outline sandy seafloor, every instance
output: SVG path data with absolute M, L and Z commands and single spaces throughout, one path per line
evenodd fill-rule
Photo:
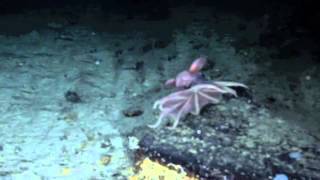
M 181 9 L 176 9 L 169 20 L 149 21 L 137 18 L 128 20 L 121 16 L 114 16 L 107 20 L 97 16 L 84 15 L 78 19 L 78 23 L 74 25 L 66 23 L 63 17 L 49 15 L 45 12 L 2 16 L 0 22 L 2 30 L 0 37 L 0 179 L 61 179 L 75 180 L 86 179 L 124 179 L 127 169 L 132 166 L 132 155 L 128 148 L 129 137 L 134 137 L 133 129 L 141 128 L 142 131 L 157 120 L 157 111 L 152 109 L 153 102 L 169 92 L 162 88 L 165 81 L 188 67 L 192 60 L 202 55 L 208 56 L 210 66 L 204 72 L 208 78 L 240 82 L 248 85 L 251 100 L 261 105 L 270 118 L 280 119 L 283 127 L 293 126 L 313 137 L 312 142 L 319 142 L 320 135 L 319 104 L 320 93 L 319 68 L 313 64 L 312 57 L 306 49 L 301 49 L 299 56 L 278 59 L 272 55 L 277 53 L 277 48 L 266 48 L 257 44 L 259 35 L 264 31 L 265 19 L 246 20 L 231 14 L 218 14 L 218 17 L 213 17 L 203 9 L 192 11 Z M 81 102 L 68 102 L 65 96 L 68 91 L 78 93 Z M 138 112 L 138 116 L 128 117 L 124 112 Z M 278 126 L 272 126 L 267 131 L 273 133 Z M 245 29 L 239 30 L 239 24 L 246 25 Z M 183 128 L 183 119 L 176 129 Z M 253 45 L 241 46 L 242 41 Z

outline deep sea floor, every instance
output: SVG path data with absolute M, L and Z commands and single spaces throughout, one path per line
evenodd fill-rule
M 312 53 L 306 48 L 296 48 L 296 43 L 302 42 L 312 44 L 308 39 L 289 39 L 281 45 L 264 47 L 260 37 L 267 31 L 266 17 L 249 20 L 230 14 L 217 13 L 214 17 L 206 9 L 190 10 L 186 8 L 180 8 L 175 10 L 170 19 L 157 21 L 148 21 L 139 18 L 127 19 L 120 15 L 110 17 L 107 21 L 98 15 L 93 16 L 85 15 L 79 19 L 77 24 L 70 24 L 62 17 L 44 12 L 2 16 L 0 20 L 1 27 L 0 38 L 0 179 L 23 179 L 27 176 L 31 179 L 125 179 L 132 175 L 130 169 L 135 162 L 136 152 L 154 158 L 160 156 L 168 162 L 183 164 L 186 169 L 205 179 L 220 178 L 271 179 L 278 174 L 284 174 L 289 177 L 320 179 L 320 74 Z M 161 128 L 151 129 L 147 126 L 154 123 L 158 118 L 158 111 L 152 109 L 153 102 L 174 90 L 163 88 L 164 82 L 189 67 L 190 63 L 199 56 L 208 56 L 208 65 L 203 72 L 208 79 L 234 81 L 246 84 L 249 88 L 246 92 L 239 92 L 239 98 L 226 97 L 220 104 L 206 107 L 199 116 L 190 115 L 181 120 L 177 128 L 169 131 L 164 123 Z M 294 51 L 294 56 L 289 54 Z

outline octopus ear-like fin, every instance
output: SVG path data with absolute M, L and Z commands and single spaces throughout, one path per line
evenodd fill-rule
M 193 73 L 197 73 L 205 66 L 206 62 L 206 58 L 204 57 L 200 57 L 196 59 L 195 59 L 191 65 L 189 69 L 189 72 Z

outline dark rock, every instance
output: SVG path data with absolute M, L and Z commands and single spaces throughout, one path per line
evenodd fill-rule
M 123 115 L 127 117 L 134 117 L 139 116 L 143 114 L 143 110 L 139 109 L 135 107 L 130 107 L 122 111 Z
M 65 97 L 66 101 L 74 103 L 78 103 L 81 102 L 81 99 L 77 92 L 72 91 L 68 91 L 65 93 Z
M 186 170 L 198 175 L 202 179 L 206 180 L 227 178 L 232 179 L 244 179 L 248 180 L 261 179 L 267 179 L 280 172 L 288 175 L 289 179 L 298 177 L 320 179 L 319 167 L 315 164 L 320 163 L 319 150 L 310 145 L 319 143 L 316 139 L 306 134 L 299 128 L 288 123 L 283 122 L 276 118 L 272 118 L 266 109 L 262 110 L 254 104 L 239 100 L 229 100 L 225 105 L 213 106 L 209 107 L 206 112 L 199 116 L 188 115 L 185 120 L 181 121 L 178 127 L 174 130 L 170 130 L 165 128 L 154 130 L 146 129 L 144 133 L 139 129 L 141 139 L 139 143 L 141 154 L 161 161 L 164 159 L 166 163 L 173 163 L 182 165 Z M 292 145 L 309 156 L 304 156 L 303 161 L 290 159 L 287 152 L 292 152 Z M 305 148 L 307 143 L 313 148 Z M 291 146 L 286 146 L 290 142 Z

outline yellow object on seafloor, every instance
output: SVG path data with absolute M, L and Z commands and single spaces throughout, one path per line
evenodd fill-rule
M 129 177 L 129 180 L 198 180 L 198 178 L 189 176 L 188 175 L 183 169 L 180 165 L 169 164 L 167 165 L 163 165 L 155 161 L 150 160 L 149 158 L 146 158 L 137 164 L 137 168 L 138 172 L 134 175 Z
M 64 176 L 69 176 L 71 174 L 72 170 L 72 169 L 68 167 L 64 167 L 61 171 L 61 175 Z

